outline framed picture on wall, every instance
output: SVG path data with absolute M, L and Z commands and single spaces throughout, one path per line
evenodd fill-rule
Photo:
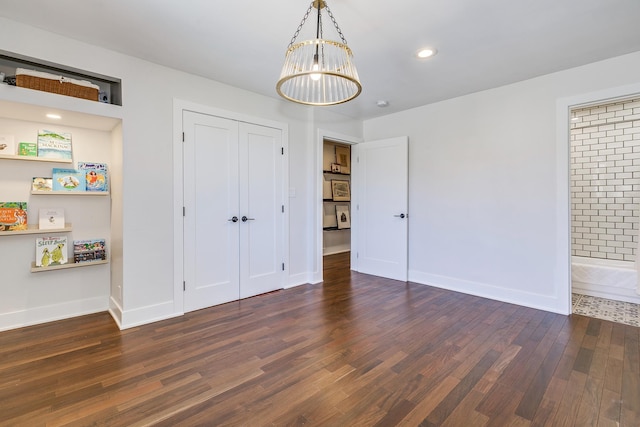
M 336 215 L 337 225 L 338 229 L 346 229 L 350 228 L 350 220 L 349 205 L 336 205 Z
M 336 201 L 350 201 L 350 192 L 349 181 L 343 180 L 331 180 L 333 200 Z
M 340 172 L 346 174 L 350 174 L 350 147 L 340 146 L 336 145 L 335 149 L 336 159 L 337 162 L 340 166 Z

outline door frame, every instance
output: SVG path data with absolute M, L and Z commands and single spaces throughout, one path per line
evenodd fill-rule
M 183 191 L 184 180 L 183 175 L 183 112 L 188 111 L 278 129 L 282 132 L 282 141 L 284 152 L 282 160 L 283 170 L 282 190 L 284 207 L 282 240 L 283 256 L 285 263 L 282 279 L 282 288 L 286 286 L 289 273 L 289 212 L 290 206 L 288 194 L 289 182 L 289 140 L 288 125 L 284 123 L 217 108 L 180 99 L 174 97 L 173 104 L 173 243 L 174 272 L 173 277 L 174 286 L 173 291 L 173 311 L 176 316 L 184 314 L 184 292 L 183 288 L 184 272 L 184 258 L 183 202 L 184 198 Z
M 314 195 L 315 205 L 313 211 L 315 212 L 314 233 L 315 258 L 313 264 L 311 283 L 320 283 L 323 279 L 323 186 L 323 145 L 325 139 L 352 146 L 363 142 L 363 139 L 319 128 L 317 131 L 316 142 L 315 165 L 315 188 Z M 354 181 L 357 181 L 357 162 L 352 161 L 351 166 L 351 248 L 351 269 L 357 271 L 357 259 L 354 254 L 357 252 L 357 245 L 354 249 L 355 240 L 353 236 L 357 231 L 357 213 L 353 208 L 357 195 L 355 191 Z
M 572 313 L 571 297 L 572 287 L 571 264 L 571 208 L 570 185 L 570 114 L 573 109 L 601 103 L 631 98 L 640 95 L 640 84 L 631 84 L 631 85 L 616 87 L 557 99 L 556 104 L 556 260 L 555 283 L 557 307 L 557 312 L 568 315 Z

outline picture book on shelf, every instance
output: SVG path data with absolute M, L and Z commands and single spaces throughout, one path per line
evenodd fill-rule
M 86 187 L 86 191 L 97 191 L 104 192 L 108 191 L 108 181 L 107 164 L 103 163 L 78 162 L 78 166 L 77 169 L 85 173 Z
M 27 230 L 27 202 L 0 202 L 0 231 L 6 231 Z
M 20 156 L 24 156 L 33 157 L 37 156 L 37 145 L 36 143 L 28 142 L 20 142 L 18 145 L 18 155 Z
M 52 185 L 53 191 L 69 191 L 82 192 L 86 191 L 86 182 L 85 173 L 82 171 L 71 169 L 53 168 L 52 173 L 53 177 L 53 181 Z
M 53 189 L 53 185 L 52 178 L 46 177 L 34 177 L 32 181 L 32 191 L 52 191 Z
M 38 130 L 37 149 L 38 157 L 60 159 L 72 159 L 72 150 L 71 133 L 58 133 L 46 130 Z
M 61 229 L 65 227 L 65 223 L 64 208 L 39 208 L 39 229 L 43 230 L 48 229 Z
M 0 134 L 0 154 L 5 155 L 16 155 L 16 149 L 13 135 L 6 135 Z
M 36 250 L 35 263 L 37 267 L 48 267 L 58 265 L 66 264 L 68 261 L 67 251 L 68 253 L 67 242 L 67 237 L 41 237 L 36 239 Z
M 74 252 L 74 263 L 89 262 L 106 260 L 106 243 L 105 239 L 92 239 L 88 240 L 73 240 Z

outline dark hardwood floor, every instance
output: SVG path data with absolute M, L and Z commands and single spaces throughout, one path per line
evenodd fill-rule
M 348 271 L 348 254 L 326 257 L 325 282 L 272 293 L 187 314 L 180 317 L 120 332 L 106 312 L 0 333 L 0 426 L 140 426 L 147 425 L 170 426 L 398 426 L 640 426 L 640 365 L 639 328 L 576 315 L 568 317 L 415 284 L 391 281 Z

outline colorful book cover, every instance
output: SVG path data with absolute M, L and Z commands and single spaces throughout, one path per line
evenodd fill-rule
M 44 177 L 34 177 L 32 181 L 32 191 L 52 191 L 53 189 L 53 182 L 52 178 Z
M 53 176 L 52 181 L 52 185 L 53 191 L 65 191 L 82 192 L 86 191 L 86 180 L 84 172 L 72 169 L 53 168 L 52 173 Z
M 101 163 L 78 162 L 78 170 L 84 171 L 86 182 L 86 191 L 93 191 L 104 192 L 108 191 L 108 181 L 107 164 Z
M 65 227 L 65 216 L 63 208 L 39 208 L 39 229 L 43 230 L 50 229 L 61 229 Z
M 72 150 L 71 133 L 58 133 L 46 130 L 38 130 L 37 149 L 37 153 L 38 157 L 58 159 L 72 159 Z
M 36 253 L 35 262 L 37 267 L 46 267 L 65 264 L 68 262 L 67 250 L 68 252 L 67 243 L 67 237 L 42 237 L 36 239 Z
M 37 145 L 36 143 L 28 142 L 20 142 L 18 145 L 18 155 L 21 156 L 26 156 L 33 157 L 37 156 Z
M 4 135 L 0 134 L 0 154 L 5 155 L 16 155 L 16 149 L 13 135 Z
M 0 202 L 0 231 L 6 231 L 27 230 L 27 202 Z
M 74 263 L 88 262 L 106 260 L 106 243 L 105 239 L 92 239 L 88 240 L 73 240 L 74 252 Z

